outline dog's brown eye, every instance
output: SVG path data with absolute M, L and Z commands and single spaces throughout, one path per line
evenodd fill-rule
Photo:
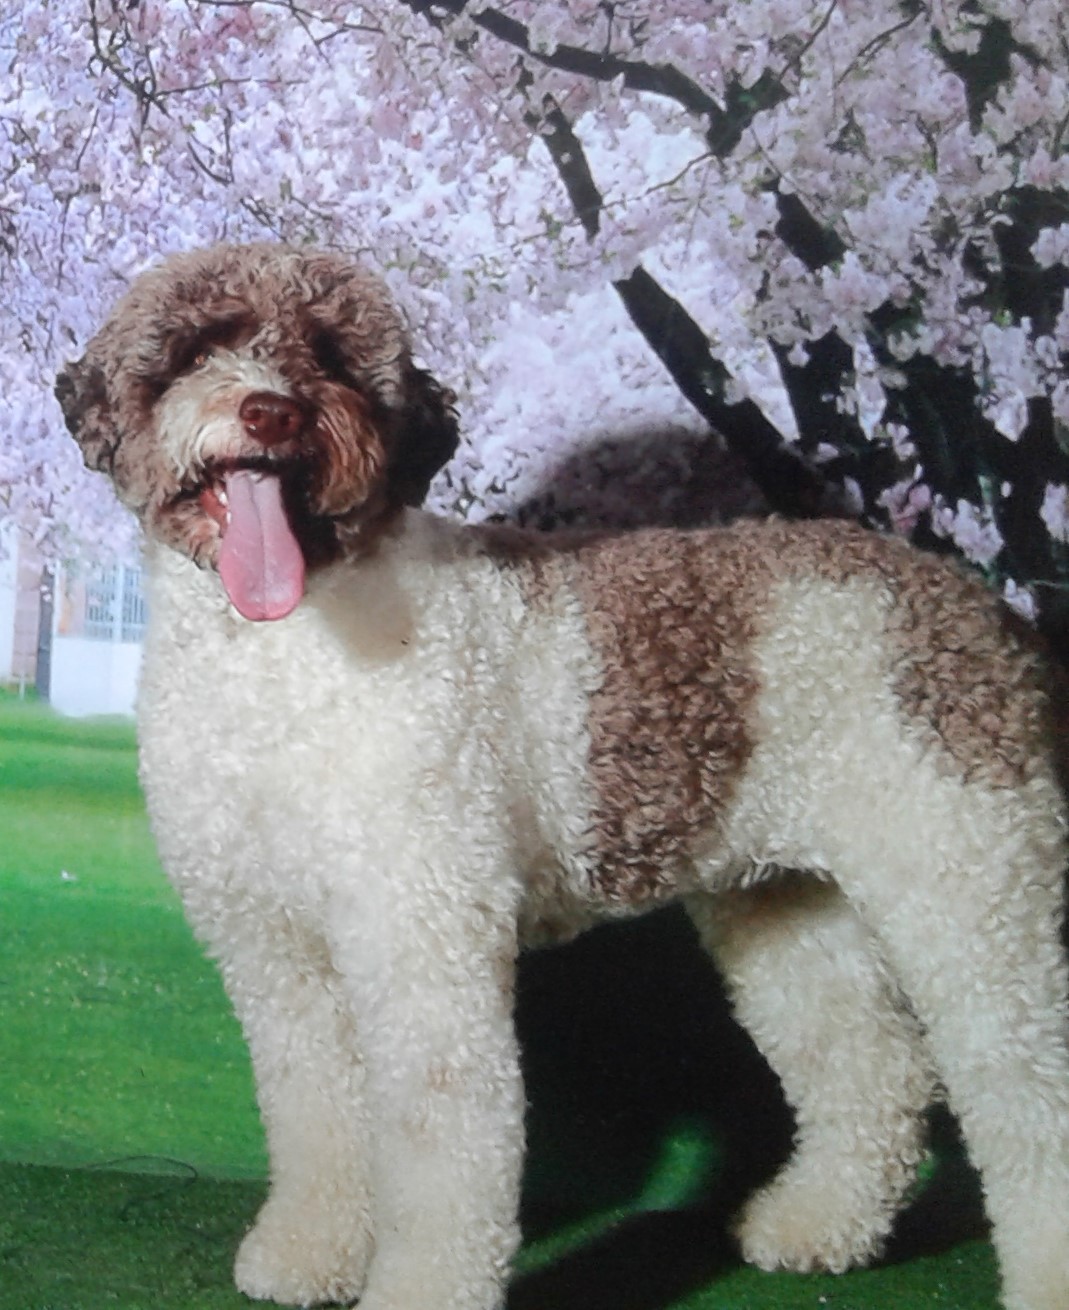
M 172 358 L 172 376 L 176 378 L 201 366 L 209 359 L 214 350 L 213 343 L 198 335 L 195 339 L 185 343 L 176 349 Z
M 338 341 L 327 333 L 321 333 L 312 341 L 312 350 L 317 365 L 326 376 L 347 386 L 354 387 L 354 379 L 345 355 Z
M 169 372 L 170 376 L 177 378 L 186 372 L 193 366 L 193 362 L 197 352 L 196 348 L 187 344 L 175 349 L 171 354 Z
M 175 342 L 172 352 L 171 369 L 172 375 L 176 377 L 201 366 L 209 360 L 217 350 L 237 347 L 247 336 L 249 331 L 247 322 L 244 316 L 217 320 L 204 326 L 194 334 Z

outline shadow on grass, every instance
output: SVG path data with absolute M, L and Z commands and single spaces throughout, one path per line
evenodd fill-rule
M 691 925 L 675 908 L 634 923 L 599 928 L 565 948 L 534 954 L 521 962 L 517 993 L 517 1021 L 529 1098 L 528 1137 L 531 1161 L 524 1210 L 525 1230 L 530 1236 L 647 1196 L 652 1208 L 704 1199 L 714 1178 L 737 1194 L 771 1172 L 788 1152 L 793 1127 L 777 1082 L 747 1036 L 733 1021 L 714 970 L 697 944 Z M 675 1135 L 692 1141 L 672 1149 L 665 1161 L 666 1139 Z
M 509 1310 L 542 1310 L 548 1306 L 563 1310 L 658 1310 L 715 1281 L 719 1275 L 738 1265 L 738 1256 L 725 1234 L 725 1213 L 719 1206 L 698 1206 L 683 1211 L 647 1213 L 619 1223 L 611 1231 L 549 1267 L 516 1280 L 508 1298 Z
M 521 968 L 517 1013 L 529 1090 L 529 1161 L 523 1219 L 527 1244 L 509 1300 L 509 1310 L 659 1310 L 679 1302 L 715 1305 L 798 1306 L 805 1286 L 835 1305 L 847 1285 L 851 1310 L 899 1303 L 930 1294 L 929 1282 L 947 1286 L 945 1256 L 955 1250 L 956 1308 L 997 1306 L 989 1248 L 976 1242 L 986 1231 L 977 1178 L 964 1162 L 953 1124 L 945 1113 L 935 1115 L 933 1138 L 939 1167 L 897 1225 L 886 1258 L 875 1270 L 848 1277 L 769 1275 L 741 1268 L 737 1250 L 727 1235 L 731 1219 L 746 1196 L 772 1174 L 789 1152 L 793 1125 L 774 1077 L 745 1035 L 732 1021 L 721 987 L 682 913 L 670 911 L 634 924 L 598 930 L 563 950 L 532 956 Z M 936 1257 L 937 1274 L 924 1262 L 925 1257 Z

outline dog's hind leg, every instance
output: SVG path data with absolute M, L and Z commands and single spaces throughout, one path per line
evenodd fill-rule
M 1069 1305 L 1069 1031 L 1065 951 L 1061 942 L 1064 848 L 1057 801 L 1049 788 L 1016 792 L 959 786 L 956 802 L 938 801 L 925 815 L 923 799 L 916 795 L 911 813 L 924 819 L 894 841 L 881 842 L 878 861 L 868 849 L 853 863 L 847 851 L 838 867 L 841 884 L 884 945 L 888 960 L 926 1030 L 927 1040 L 973 1162 L 981 1173 L 1008 1310 L 1065 1310 Z
M 793 1155 L 775 1178 L 747 1201 L 734 1229 L 746 1260 L 762 1268 L 840 1271 L 878 1256 L 914 1176 L 923 1148 L 923 1114 L 933 1085 L 920 1036 L 878 957 L 871 937 L 835 885 L 791 873 L 751 887 L 691 898 L 687 908 L 724 977 L 737 1015 L 777 1074 L 797 1120 Z
M 252 1058 L 259 1104 L 266 1132 L 270 1165 L 270 1193 L 236 1257 L 235 1278 L 239 1289 L 250 1297 L 303 1306 L 354 1299 L 361 1292 L 371 1252 L 367 1174 L 367 1130 L 362 1107 L 362 1073 L 350 1018 L 338 1001 L 338 991 L 325 949 L 278 915 L 258 919 L 251 931 L 248 923 L 231 925 L 220 958 L 225 985 L 246 1034 Z

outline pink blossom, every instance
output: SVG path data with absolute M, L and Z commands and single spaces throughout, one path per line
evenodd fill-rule
M 1053 540 L 1063 543 L 1069 543 L 1069 507 L 1067 501 L 1069 490 L 1065 485 L 1049 483 L 1046 487 L 1040 512 L 1040 516 Z
M 1056 228 L 1052 227 L 1042 228 L 1032 248 L 1032 253 L 1041 267 L 1050 268 L 1057 264 L 1069 264 L 1069 223 L 1064 223 Z
M 887 511 L 893 530 L 900 535 L 910 535 L 922 517 L 932 506 L 932 496 L 930 488 L 919 480 L 919 469 L 912 477 L 904 479 L 880 493 L 877 503 Z
M 931 525 L 937 535 L 950 538 L 968 560 L 982 567 L 990 566 L 1004 544 L 989 506 L 979 507 L 963 499 L 958 500 L 955 509 L 949 506 L 937 495 L 931 502 Z
M 1027 586 L 1020 585 L 1013 579 L 1007 579 L 1003 588 L 1003 598 L 1008 606 L 1029 623 L 1035 623 L 1038 616 L 1038 608 L 1034 591 Z

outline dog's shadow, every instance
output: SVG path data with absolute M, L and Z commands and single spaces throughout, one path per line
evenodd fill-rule
M 520 500 L 491 502 L 494 519 L 540 530 L 569 529 L 632 530 L 653 527 L 693 528 L 766 512 L 768 507 L 756 485 L 716 432 L 677 425 L 636 425 L 609 433 L 595 434 L 558 458 Z
M 656 1310 L 702 1287 L 740 1262 L 727 1228 L 744 1197 L 773 1173 L 789 1154 L 793 1125 L 775 1077 L 732 1016 L 719 981 L 683 913 L 669 909 L 635 923 L 600 928 L 568 946 L 530 955 L 520 965 L 517 1017 L 527 1083 L 529 1149 L 522 1219 L 527 1249 L 549 1253 L 513 1279 L 508 1310 Z M 941 1165 L 899 1222 L 884 1262 L 897 1263 L 947 1250 L 986 1231 L 978 1183 L 963 1161 L 950 1118 L 937 1113 L 932 1131 Z
M 775 1079 L 742 1030 L 732 1020 L 714 969 L 698 946 L 692 927 L 681 912 L 669 909 L 636 923 L 598 928 L 570 945 L 529 955 L 521 961 L 516 1014 L 528 1095 L 528 1153 L 522 1221 L 527 1248 L 562 1246 L 561 1253 L 513 1279 L 508 1310 L 601 1310 L 654 1310 L 709 1281 L 738 1258 L 726 1235 L 728 1218 L 753 1183 L 769 1175 L 788 1150 L 793 1126 Z

